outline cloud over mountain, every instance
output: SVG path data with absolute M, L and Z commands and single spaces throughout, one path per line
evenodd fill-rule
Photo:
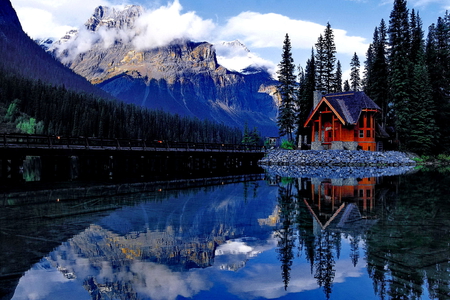
M 149 10 L 139 17 L 135 24 L 137 33 L 133 41 L 134 45 L 139 49 L 145 49 L 163 46 L 167 45 L 174 40 L 179 39 L 185 39 L 197 41 L 207 40 L 211 38 L 211 33 L 214 32 L 216 26 L 212 20 L 204 20 L 194 12 L 182 13 L 182 7 L 178 0 L 176 0 L 172 3 L 154 10 Z
M 195 41 L 207 41 L 217 45 L 224 41 L 239 39 L 253 51 L 249 54 L 233 56 L 231 51 L 226 54 L 219 53 L 219 58 L 225 66 L 238 70 L 249 59 L 255 61 L 269 69 L 274 69 L 274 65 L 278 62 L 279 56 L 267 57 L 267 53 L 280 52 L 285 34 L 290 34 L 293 50 L 310 50 L 314 45 L 319 35 L 323 32 L 325 25 L 303 20 L 293 19 L 281 14 L 247 11 L 231 17 L 223 23 L 203 18 L 195 11 L 183 11 L 182 0 L 174 0 L 161 5 L 161 1 L 153 2 L 151 7 L 147 7 L 139 18 L 135 22 L 133 30 L 129 28 L 116 29 L 108 28 L 102 29 L 88 35 L 81 28 L 79 44 L 72 44 L 79 52 L 83 52 L 91 43 L 102 41 L 106 47 L 119 40 L 132 42 L 139 49 L 162 46 L 166 45 L 175 39 L 189 39 Z M 123 0 L 91 0 L 88 7 L 85 3 L 67 0 L 56 1 L 48 0 L 14 0 L 13 2 L 26 32 L 34 38 L 45 38 L 49 37 L 60 38 L 69 29 L 73 29 L 83 23 L 92 14 L 93 8 L 100 5 L 123 9 L 124 5 L 117 6 Z M 364 38 L 356 36 L 349 36 L 345 30 L 333 28 L 338 52 L 350 56 L 355 52 L 363 56 L 369 44 Z M 261 54 L 266 54 L 264 59 Z

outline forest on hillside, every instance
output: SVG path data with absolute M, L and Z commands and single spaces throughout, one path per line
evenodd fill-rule
M 21 77 L 10 75 L 0 69 L 0 129 L 4 132 L 20 132 L 35 134 L 113 138 L 123 138 L 153 140 L 164 140 L 181 142 L 240 143 L 242 139 L 242 133 L 240 129 L 227 126 L 210 121 L 176 115 L 161 111 L 155 111 L 118 101 L 108 100 L 94 96 L 68 90 L 64 87 L 57 87 L 46 84 L 39 80 L 35 81 Z
M 337 51 L 331 26 L 328 22 L 324 35 L 320 35 L 304 68 L 299 66 L 297 75 L 288 34 L 285 38 L 278 76 L 282 100 L 278 122 L 281 135 L 293 140 L 309 134 L 311 130 L 303 127 L 312 108 L 314 91 L 318 90 L 325 94 L 347 91 L 363 91 L 380 106 L 382 113 L 378 121 L 383 128 L 391 134 L 392 148 L 404 151 L 411 151 L 420 154 L 450 153 L 450 127 L 448 123 L 450 116 L 450 14 L 447 12 L 434 23 L 429 26 L 426 38 L 419 12 L 413 10 L 409 11 L 406 0 L 396 0 L 387 25 L 383 18 L 379 25 L 375 27 L 372 41 L 366 54 L 362 77 L 361 72 L 362 67 L 359 58 L 355 52 L 350 64 L 351 70 L 350 80 L 342 81 L 342 66 L 336 59 Z

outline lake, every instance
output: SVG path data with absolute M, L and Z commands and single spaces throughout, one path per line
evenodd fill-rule
M 304 175 L 286 170 L 270 170 L 270 173 L 148 183 L 76 184 L 49 185 L 40 189 L 38 183 L 25 191 L 17 190 L 2 194 L 0 216 L 0 296 L 7 299 L 312 299 L 450 299 L 450 202 L 449 198 L 450 174 L 448 169 L 417 170 L 410 168 L 392 168 L 385 172 L 379 169 L 367 171 L 348 169 L 330 173 L 315 169 Z

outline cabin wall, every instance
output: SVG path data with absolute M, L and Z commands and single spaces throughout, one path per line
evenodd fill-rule
M 359 120 L 356 125 L 348 126 L 344 126 L 335 114 L 324 104 L 320 107 L 320 111 L 316 116 L 312 123 L 312 133 L 311 150 L 358 150 L 375 151 L 377 150 L 377 146 L 375 138 L 375 117 L 376 111 L 362 111 Z
M 377 147 L 375 137 L 375 118 L 373 112 L 362 112 L 360 118 L 359 122 L 355 128 L 355 133 L 353 134 L 357 137 L 358 145 L 362 150 L 371 151 L 376 151 Z

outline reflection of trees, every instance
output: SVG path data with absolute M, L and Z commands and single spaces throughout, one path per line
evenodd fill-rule
M 450 208 L 447 194 L 450 178 L 437 173 L 425 173 L 419 172 L 413 175 L 401 177 L 398 184 L 398 193 L 387 198 L 380 222 L 368 232 L 366 243 L 366 256 L 368 267 L 368 272 L 373 281 L 376 294 L 382 299 L 420 299 L 424 292 L 422 288 L 426 281 L 428 288 L 428 294 L 431 299 L 448 299 L 450 295 L 449 259 L 450 241 L 449 233 L 450 229 Z
M 316 239 L 316 248 L 315 265 L 315 272 L 314 276 L 317 280 L 319 286 L 322 287 L 328 300 L 332 290 L 332 285 L 335 274 L 335 261 L 333 251 L 334 246 L 332 232 L 324 230 Z
M 301 181 L 295 185 L 293 181 L 285 180 L 283 184 L 279 187 L 279 194 L 278 199 L 280 226 L 276 231 L 275 235 L 278 239 L 278 251 L 281 264 L 282 276 L 286 290 L 290 280 L 290 273 L 294 257 L 294 249 L 298 241 L 299 256 L 302 250 L 304 251 L 307 259 L 311 265 L 311 271 L 316 279 L 319 286 L 323 288 L 327 298 L 329 298 L 335 273 L 335 256 L 340 250 L 340 236 L 334 233 L 324 230 L 317 236 L 314 233 L 314 228 L 311 216 L 303 200 L 308 193 L 308 189 L 302 189 L 303 185 Z
M 295 203 L 293 200 L 293 196 L 292 192 L 293 186 L 293 182 L 288 182 L 287 184 L 279 188 L 278 204 L 280 210 L 279 214 L 281 226 L 276 232 L 276 236 L 278 239 L 278 248 L 279 258 L 282 264 L 281 268 L 282 270 L 282 276 L 286 290 L 289 283 L 290 277 L 290 272 L 294 255 L 293 250 L 295 243 L 295 238 L 293 232 L 293 224 L 295 208 Z
M 347 185 L 343 180 L 337 180 L 338 185 L 334 185 L 330 180 L 320 182 L 316 180 L 315 186 L 309 179 L 288 180 L 284 178 L 279 185 L 278 197 L 279 217 L 279 226 L 274 234 L 278 239 L 278 250 L 284 284 L 287 289 L 290 279 L 290 274 L 296 249 L 298 256 L 304 254 L 311 267 L 311 273 L 317 281 L 318 286 L 322 287 L 327 300 L 331 296 L 333 283 L 336 272 L 335 265 L 341 254 L 342 239 L 344 235 L 350 242 L 350 259 L 355 267 L 360 259 L 360 244 L 364 231 L 374 223 L 369 215 L 373 211 L 375 200 L 375 179 L 349 180 Z M 360 210 L 364 212 L 365 216 L 361 215 Z

